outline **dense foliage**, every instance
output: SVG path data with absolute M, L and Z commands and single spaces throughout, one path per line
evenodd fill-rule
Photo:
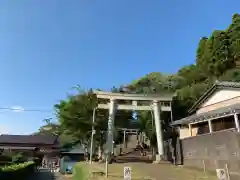
M 193 104 L 204 92 L 210 86 L 214 83 L 216 79 L 227 81 L 240 81 L 240 71 L 239 67 L 240 63 L 240 14 L 235 14 L 232 18 L 232 22 L 229 27 L 225 30 L 218 30 L 214 31 L 210 37 L 203 37 L 200 41 L 196 52 L 196 56 L 195 63 L 184 67 L 179 70 L 176 74 L 168 75 L 164 75 L 158 72 L 151 73 L 129 85 L 132 91 L 145 93 L 154 92 L 160 93 L 165 92 L 176 92 L 177 97 L 174 105 L 176 106 L 174 114 L 176 119 L 180 117 L 185 116 L 187 111 Z
M 29 162 L 20 163 L 16 163 L 11 165 L 5 166 L 1 168 L 0 169 L 2 172 L 9 172 L 14 171 L 25 168 L 29 166 L 31 166 L 35 163 L 32 161 L 27 161 Z
M 2 167 L 1 169 L 0 167 L 0 179 L 3 180 L 25 180 L 29 178 L 29 175 L 34 172 L 35 168 L 35 163 L 32 161 L 28 161 L 30 162 L 26 162 L 18 164 L 14 164 Z
M 215 30 L 211 36 L 201 38 L 196 51 L 196 58 L 194 63 L 190 65 L 181 68 L 176 74 L 166 75 L 159 72 L 153 72 L 131 83 L 126 87 L 113 88 L 112 92 L 122 92 L 124 91 L 138 93 L 158 93 L 162 95 L 169 93 L 175 93 L 176 95 L 173 102 L 173 118 L 178 119 L 187 115 L 187 111 L 193 104 L 216 80 L 231 81 L 240 81 L 240 71 L 239 67 L 240 63 L 240 14 L 234 14 L 232 18 L 232 22 L 226 30 Z M 60 131 L 69 134 L 77 140 L 83 142 L 87 142 L 91 134 L 92 118 L 93 110 L 98 102 L 98 101 L 90 89 L 89 91 L 79 91 L 77 94 L 70 96 L 55 106 L 60 126 Z M 138 113 L 139 125 L 141 131 L 145 132 L 152 142 L 153 145 L 156 141 L 154 123 L 152 123 L 152 115 L 148 112 Z M 96 130 L 96 141 L 101 146 L 105 141 L 105 137 L 104 133 L 107 128 L 107 112 L 103 111 L 97 110 L 94 126 Z M 116 120 L 117 126 L 127 127 L 132 117 L 132 112 L 123 112 L 122 114 L 118 114 L 116 119 L 121 119 L 121 121 Z M 172 118 L 170 114 L 165 113 L 161 115 L 164 119 L 163 128 L 167 130 L 164 132 L 169 132 L 168 121 Z M 164 135 L 167 139 L 167 134 Z

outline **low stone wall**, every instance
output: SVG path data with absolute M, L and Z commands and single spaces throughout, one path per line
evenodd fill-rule
M 234 130 L 229 130 L 227 131 L 222 131 L 204 135 L 187 138 L 182 140 L 182 146 L 183 162 L 185 166 L 195 167 L 208 170 L 206 171 L 214 171 L 218 168 L 222 168 L 228 170 L 232 180 L 240 180 L 240 134 Z

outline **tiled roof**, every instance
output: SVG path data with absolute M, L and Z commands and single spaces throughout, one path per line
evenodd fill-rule
M 0 146 L 0 149 L 5 149 L 9 150 L 7 149 L 15 150 L 13 149 L 20 150 L 33 150 L 37 147 L 24 147 L 18 146 L 20 147 L 12 146 Z
M 189 113 L 191 113 L 195 111 L 199 106 L 200 105 L 213 94 L 216 90 L 223 89 L 240 89 L 240 82 L 221 81 L 220 83 L 220 81 L 216 81 L 216 83 L 201 96 L 191 108 L 189 111 Z
M 51 145 L 56 144 L 57 140 L 58 140 L 58 136 L 54 136 L 40 135 L 0 135 L 0 143 L 2 144 L 6 143 L 17 144 L 38 144 Z
M 208 119 L 215 118 L 226 115 L 230 115 L 236 112 L 240 112 L 240 103 L 236 104 L 228 106 L 214 110 L 203 113 L 197 114 L 195 114 L 173 122 L 172 125 L 179 125 L 188 124 L 190 123 L 203 121 Z

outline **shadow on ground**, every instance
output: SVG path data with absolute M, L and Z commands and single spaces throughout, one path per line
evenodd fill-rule
M 51 171 L 43 169 L 40 170 L 35 172 L 31 178 L 28 180 L 52 180 L 53 178 L 53 173 L 51 173 Z
M 116 159 L 116 163 L 152 163 L 152 159 L 151 161 L 147 156 L 140 156 L 140 151 L 134 151 L 130 152 L 121 156 L 118 156 Z

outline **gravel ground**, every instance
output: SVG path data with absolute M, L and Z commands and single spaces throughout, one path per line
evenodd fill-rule
M 169 163 L 165 162 L 161 164 L 152 164 L 147 157 L 143 157 L 139 156 L 140 153 L 136 151 L 131 152 L 133 153 L 129 153 L 125 155 L 117 157 L 116 161 L 118 162 L 109 165 L 109 169 L 110 175 L 114 175 L 114 177 L 119 176 L 119 177 L 123 177 L 123 170 L 125 166 L 131 167 L 132 171 L 132 174 L 136 174 L 135 175 L 139 174 L 140 177 L 148 177 L 153 180 L 217 180 L 216 176 L 209 174 L 207 174 L 202 171 L 200 171 L 192 169 L 185 168 L 181 166 L 175 166 Z M 101 168 L 104 173 L 104 164 L 96 164 L 97 167 Z M 109 179 L 114 179 L 110 177 Z M 122 179 L 124 178 L 118 178 L 120 179 L 118 180 Z

